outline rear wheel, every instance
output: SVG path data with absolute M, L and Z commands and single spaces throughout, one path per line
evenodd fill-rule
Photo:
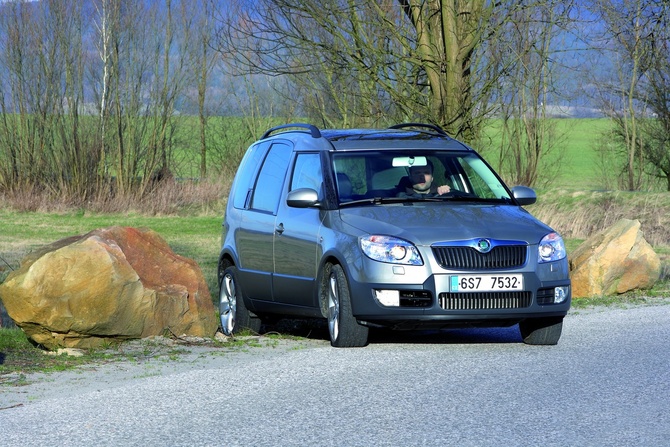
M 256 333 L 260 332 L 261 320 L 250 313 L 247 308 L 242 297 L 241 290 L 237 274 L 237 270 L 233 265 L 226 268 L 222 275 L 220 284 L 219 305 L 220 317 L 222 330 L 224 334 L 229 336 L 238 333 L 244 329 L 248 329 Z
M 329 332 L 332 346 L 337 347 L 361 347 L 367 345 L 368 335 L 368 328 L 357 323 L 352 313 L 350 293 L 348 283 L 345 272 L 340 265 L 335 264 L 330 266 L 327 272 L 328 276 L 326 287 L 328 311 L 327 315 Z
M 543 318 L 533 318 L 525 320 L 519 323 L 520 333 L 524 343 L 532 345 L 556 345 L 560 338 L 562 331 L 563 317 L 545 317 Z

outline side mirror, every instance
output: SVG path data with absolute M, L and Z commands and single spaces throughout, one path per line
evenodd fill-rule
M 533 204 L 537 201 L 537 197 L 535 192 L 532 188 L 524 186 L 516 186 L 511 188 L 514 198 L 518 201 L 520 205 L 528 205 Z
M 320 205 L 318 198 L 318 192 L 310 188 L 299 188 L 288 193 L 287 200 L 287 205 L 291 207 L 300 208 L 305 208 L 312 207 Z

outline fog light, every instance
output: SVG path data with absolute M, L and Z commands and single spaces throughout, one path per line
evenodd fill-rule
M 399 307 L 400 303 L 400 296 L 399 291 L 395 290 L 375 290 L 375 296 L 379 303 L 385 306 L 390 307 Z
M 562 303 L 567 300 L 567 299 L 569 295 L 569 286 L 563 286 L 559 287 L 554 288 L 554 303 L 557 304 Z

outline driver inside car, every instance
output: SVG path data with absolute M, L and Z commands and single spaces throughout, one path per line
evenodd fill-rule
M 405 185 L 404 190 L 397 195 L 400 197 L 409 197 L 413 198 L 432 197 L 446 194 L 450 192 L 451 188 L 447 185 L 438 186 L 433 184 L 433 163 L 429 161 L 425 166 L 413 166 L 409 168 L 409 180 L 411 185 Z

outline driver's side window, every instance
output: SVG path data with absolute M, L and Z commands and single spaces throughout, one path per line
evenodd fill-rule
M 320 155 L 317 153 L 299 153 L 296 158 L 295 164 L 290 186 L 290 191 L 301 188 L 309 188 L 317 191 L 321 197 L 323 178 L 320 159 Z

